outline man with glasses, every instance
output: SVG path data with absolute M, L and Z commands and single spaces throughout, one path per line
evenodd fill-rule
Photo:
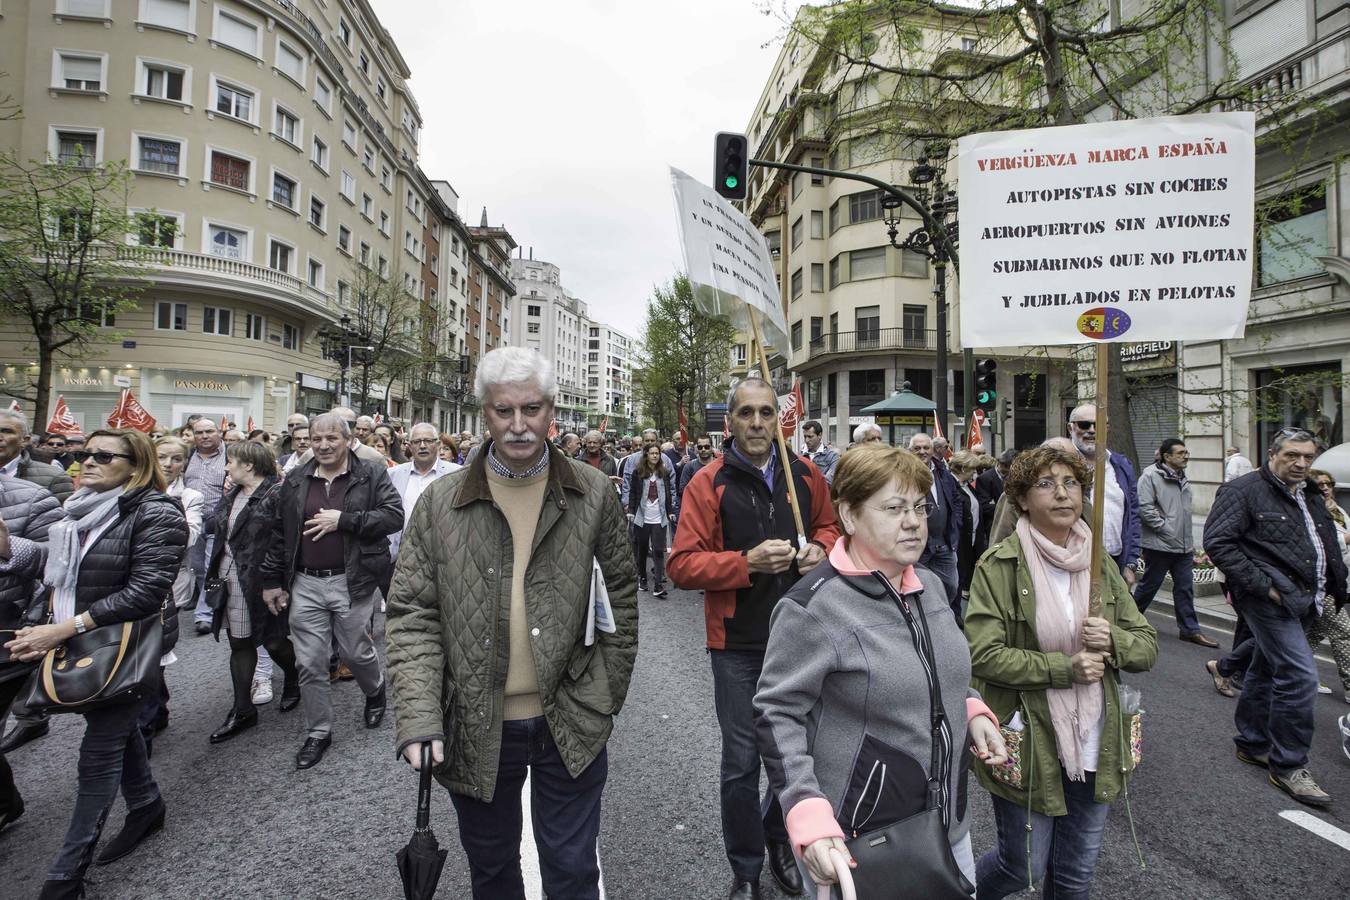
M 460 465 L 442 460 L 439 455 L 440 442 L 439 433 L 432 424 L 424 422 L 414 425 L 410 433 L 411 461 L 396 466 L 389 470 L 390 479 L 399 494 L 403 506 L 405 527 L 411 518 L 418 499 L 432 482 L 447 474 L 462 468 Z M 400 530 L 389 537 L 392 555 L 396 561 L 403 532 Z
M 1120 454 L 1101 448 L 1108 455 L 1105 470 L 1105 513 L 1102 538 L 1104 550 L 1118 565 L 1127 584 L 1133 587 L 1137 574 L 1136 568 L 1141 548 L 1141 525 L 1135 473 L 1129 460 Z M 1097 408 L 1094 404 L 1083 404 L 1073 410 L 1069 416 L 1070 438 L 1076 450 L 1091 464 L 1095 461 L 1097 451 L 1096 430 Z M 1084 496 L 1085 516 L 1093 501 L 1090 492 Z
M 1338 546 L 1335 525 L 1318 490 L 1307 478 L 1318 449 L 1314 436 L 1304 429 L 1286 428 L 1276 434 L 1263 467 L 1220 486 L 1204 528 L 1203 546 L 1225 578 L 1235 608 L 1249 626 L 1255 644 L 1235 713 L 1237 757 L 1240 761 L 1267 769 L 1270 782 L 1299 802 L 1316 807 L 1329 806 L 1331 798 L 1314 780 L 1307 767 L 1314 726 L 1314 706 L 1318 690 L 1317 668 L 1306 632 L 1328 603 L 1345 604 L 1347 569 Z
M 1217 648 L 1219 643 L 1203 633 L 1195 613 L 1193 595 L 1194 548 L 1192 514 L 1192 489 L 1186 473 L 1190 453 L 1179 438 L 1171 438 L 1161 444 L 1158 462 L 1144 471 L 1139 480 L 1138 493 L 1142 532 L 1141 541 L 1145 572 L 1134 593 L 1136 606 L 1143 613 L 1151 603 L 1167 574 L 1172 575 L 1174 615 L 1180 631 L 1179 639 L 1209 648 Z
M 280 469 L 286 469 L 291 459 L 303 454 L 310 449 L 310 431 L 307 424 L 291 429 L 287 439 L 291 447 L 291 451 L 278 458 L 277 462 Z
M 43 449 L 51 455 L 51 463 L 58 466 L 64 470 L 68 469 L 75 460 L 68 449 L 66 436 L 62 434 L 51 433 L 46 436 L 43 442 Z
M 683 502 L 683 495 L 689 483 L 697 472 L 710 463 L 714 456 L 714 452 L 711 437 L 706 435 L 696 439 L 694 450 L 696 455 L 680 468 L 678 478 L 678 496 L 681 503 Z

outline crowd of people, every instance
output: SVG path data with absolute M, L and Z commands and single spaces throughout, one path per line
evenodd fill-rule
M 263 711 L 302 712 L 306 734 L 294 757 L 297 770 L 315 768 L 347 726 L 333 719 L 333 683 L 353 680 L 366 699 L 357 729 L 377 729 L 392 705 L 398 754 L 416 769 L 429 759 L 453 803 L 476 899 L 524 897 L 520 859 L 521 793 L 529 777 L 545 895 L 599 897 L 597 843 L 610 735 L 634 669 L 640 596 L 666 601 L 669 586 L 702 592 L 715 713 L 721 737 L 720 811 L 732 900 L 760 897 L 763 868 L 790 895 L 835 883 L 841 859 L 863 886 L 880 871 L 869 836 L 885 831 L 905 870 L 935 896 L 1005 897 L 1042 882 L 1054 896 L 1087 897 L 1112 802 L 1124 794 L 1139 759 L 1138 697 L 1125 676 L 1152 668 L 1160 646 L 1144 614 L 1169 574 L 1179 639 L 1216 649 L 1196 618 L 1191 487 L 1184 441 L 1168 440 L 1138 476 L 1126 456 L 1096 446 L 1096 408 L 1075 408 L 1062 438 L 995 458 L 921 433 L 892 448 L 875 426 L 859 426 L 848 448 L 830 447 L 819 422 L 802 423 L 803 450 L 779 456 L 777 394 L 752 377 L 730 391 L 724 436 L 552 434 L 556 382 L 551 365 L 534 351 L 505 347 L 482 357 L 475 381 L 487 433 L 444 434 L 430 424 L 390 425 L 341 406 L 318 416 L 292 415 L 279 436 L 197 416 L 172 433 L 106 429 L 79 436 L 35 436 L 20 413 L 0 413 L 0 704 L 15 720 L 0 746 L 0 830 L 23 814 L 22 796 L 5 755 L 44 736 L 63 703 L 35 672 L 92 629 L 151 635 L 159 667 L 117 698 L 68 706 L 85 719 L 70 826 L 48 869 L 42 898 L 81 897 L 87 867 L 122 859 L 163 826 L 167 808 L 151 770 L 155 737 L 168 726 L 179 621 L 228 645 L 229 708 L 208 741 L 217 745 L 259 725 Z M 1317 807 L 1331 802 L 1307 769 L 1319 682 L 1312 647 L 1327 638 L 1350 699 L 1350 622 L 1345 609 L 1350 527 L 1309 433 L 1286 428 L 1260 468 L 1232 463 L 1205 526 L 1203 544 L 1239 617 L 1231 653 L 1206 664 L 1216 690 L 1237 698 L 1235 752 L 1296 800 Z M 994 806 L 994 847 L 975 858 L 966 785 L 972 771 Z M 1103 534 L 1090 531 L 1094 463 L 1105 453 Z M 103 824 L 120 791 L 128 810 L 118 834 L 99 845 Z M 1105 549 L 1100 571 L 1091 570 L 1094 536 Z M 383 662 L 376 624 L 386 614 Z

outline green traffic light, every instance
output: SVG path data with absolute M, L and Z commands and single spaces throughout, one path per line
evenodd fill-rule
M 996 396 L 996 392 L 986 390 L 978 392 L 977 397 L 977 402 L 982 405 L 992 403 Z
M 734 190 L 738 187 L 739 181 L 735 175 L 729 175 L 725 177 L 724 182 L 726 188 Z

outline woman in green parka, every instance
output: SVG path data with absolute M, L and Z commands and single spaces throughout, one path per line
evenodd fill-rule
M 1088 897 L 1109 806 L 1123 790 L 1134 766 L 1130 749 L 1130 722 L 1121 714 L 1118 671 L 1142 672 L 1151 668 L 1157 657 L 1156 633 L 1136 607 L 1126 585 L 1109 556 L 1102 561 L 1102 607 L 1099 617 L 1087 615 L 1092 534 L 1081 515 L 1091 476 L 1079 454 L 1045 446 L 1019 456 L 1012 465 L 1005 487 L 1009 500 L 1022 510 L 1015 533 L 987 551 L 974 572 L 966 621 L 974 685 L 1005 727 L 1021 729 L 1019 762 L 994 774 L 977 766 L 977 778 L 992 795 L 999 843 L 977 862 L 977 900 L 997 900 L 1047 878 L 1045 893 L 1059 900 Z

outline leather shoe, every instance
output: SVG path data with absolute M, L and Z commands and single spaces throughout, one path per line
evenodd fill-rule
M 304 770 L 312 767 L 320 761 L 326 751 L 331 745 L 331 735 L 326 735 L 321 738 L 307 737 L 301 749 L 297 752 L 296 759 L 297 769 Z
M 20 723 L 8 732 L 0 743 L 0 753 L 7 754 L 30 742 L 46 735 L 50 729 L 50 722 L 44 721 L 34 725 Z
M 1188 642 L 1211 649 L 1218 649 L 1219 643 L 1201 632 L 1191 634 L 1182 634 L 1178 636 L 1181 641 Z
M 283 685 L 283 688 L 279 705 L 279 711 L 283 713 L 288 712 L 296 708 L 301 703 L 301 693 L 298 685 Z
M 364 712 L 364 723 L 366 728 L 371 729 L 378 728 L 382 721 L 386 708 L 386 685 L 383 681 L 376 695 L 366 698 Z
M 164 826 L 166 807 L 161 797 L 147 806 L 129 812 L 121 830 L 105 847 L 97 858 L 97 865 L 106 865 L 128 855 L 147 837 L 161 830 Z
M 45 881 L 39 896 L 39 900 L 80 900 L 85 897 L 83 877 L 70 879 L 50 880 Z
M 197 622 L 195 625 L 195 633 L 200 636 L 203 636 L 211 633 L 211 624 L 204 622 Z
M 339 666 L 335 672 L 333 677 L 339 681 L 350 681 L 355 679 L 355 675 L 350 669 L 344 661 Z
M 222 726 L 210 735 L 210 743 L 215 744 L 224 742 L 240 733 L 253 727 L 258 724 L 258 713 L 251 709 L 247 712 L 241 713 L 232 709 Z
M 24 815 L 25 806 L 21 796 L 15 790 L 9 808 L 6 812 L 0 813 L 0 832 Z
M 770 873 L 781 889 L 790 896 L 797 896 L 803 893 L 803 885 L 800 872 L 797 866 L 795 857 L 789 844 L 784 842 L 770 842 L 765 845 Z
M 757 880 L 749 880 L 736 876 L 728 896 L 728 900 L 760 900 L 762 894 Z

